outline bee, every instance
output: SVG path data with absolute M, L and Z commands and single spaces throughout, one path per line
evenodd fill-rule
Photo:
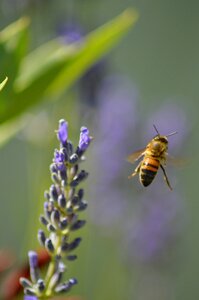
M 130 178 L 138 174 L 139 174 L 139 179 L 141 184 L 146 187 L 147 186 L 151 184 L 155 177 L 160 166 L 163 172 L 164 178 L 164 179 L 170 190 L 172 190 L 172 188 L 170 184 L 165 170 L 163 165 L 166 165 L 168 145 L 168 137 L 173 135 L 177 133 L 176 131 L 171 133 L 167 135 L 160 135 L 155 125 L 153 125 L 155 130 L 158 134 L 147 144 L 146 148 L 142 149 L 131 154 L 127 157 L 127 160 L 132 163 L 140 159 L 141 158 L 143 158 L 135 169 L 134 172 L 128 177 Z

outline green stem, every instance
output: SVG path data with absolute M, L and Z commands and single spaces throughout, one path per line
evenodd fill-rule
M 45 280 L 46 285 L 46 289 L 44 295 L 40 296 L 44 299 L 53 296 L 53 286 L 51 289 L 50 285 L 49 287 L 52 276 L 55 274 L 56 270 L 56 256 L 59 255 L 60 255 L 60 249 L 62 237 L 65 234 L 62 232 L 61 231 L 59 235 L 56 235 L 56 245 L 54 245 L 55 249 L 55 253 L 51 256 L 51 260 L 48 267 Z M 71 182 L 73 178 L 70 173 L 71 171 L 71 166 L 68 166 L 68 183 L 66 187 L 65 188 L 65 195 L 67 200 L 69 199 L 70 185 Z M 61 189 L 61 186 L 60 187 Z
M 45 281 L 46 285 L 46 290 L 45 295 L 48 297 L 52 296 L 53 292 L 51 288 L 49 287 L 50 281 L 56 270 L 56 256 L 60 254 L 59 252 L 60 252 L 61 239 L 61 235 L 60 235 L 56 237 L 58 238 L 57 239 L 55 247 L 55 253 L 51 258 L 51 262 L 49 264 L 48 269 L 46 275 Z
M 50 264 L 49 264 L 46 276 L 46 291 L 45 293 L 47 297 L 50 297 L 52 295 L 52 291 L 53 290 L 49 289 L 49 286 L 50 280 L 55 272 L 55 259 L 54 259 L 52 260 L 51 260 Z

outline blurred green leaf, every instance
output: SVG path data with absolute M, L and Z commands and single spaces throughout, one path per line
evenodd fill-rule
M 9 84 L 12 86 L 14 82 L 18 75 L 18 72 L 21 61 L 24 57 L 27 51 L 28 39 L 28 34 L 29 18 L 21 18 L 21 19 L 13 23 L 0 32 L 0 43 L 1 71 L 9 77 Z M 7 92 L 13 92 L 12 88 L 8 89 L 7 88 Z M 2 100 L 0 97 L 0 107 Z
M 3 67 L 3 71 L 8 70 L 6 73 L 11 80 L 9 80 L 9 89 L 3 90 L 0 95 L 0 123 L 11 121 L 16 126 L 15 118 L 24 113 L 32 106 L 35 105 L 53 94 L 58 95 L 68 88 L 83 75 L 83 73 L 87 70 L 112 48 L 131 27 L 136 21 L 138 17 L 138 13 L 134 10 L 128 9 L 116 18 L 89 34 L 80 42 L 69 45 L 63 43 L 62 39 L 54 39 L 44 44 L 25 56 L 27 48 L 27 31 L 28 19 L 22 19 L 11 25 L 6 29 L 0 33 L 0 56 L 2 52 L 6 62 Z M 0 143 L 1 141 L 1 127 L 0 129 Z
M 23 66 L 22 64 L 21 74 L 16 83 L 16 88 L 22 91 L 26 91 L 30 86 L 30 88 L 36 84 L 40 84 L 37 82 L 45 77 L 52 81 L 47 81 L 47 93 L 52 93 L 52 92 L 59 93 L 71 86 L 71 84 L 81 76 L 88 68 L 105 54 L 112 48 L 137 20 L 138 16 L 136 11 L 129 9 L 119 16 L 105 25 L 88 34 L 86 38 L 82 42 L 67 46 L 62 44 L 59 39 L 51 41 L 38 49 L 25 58 Z M 40 86 L 44 85 L 41 81 Z M 38 64 L 34 64 L 36 60 Z M 46 93 L 42 88 L 42 92 Z
M 50 93 L 59 91 L 63 89 L 63 87 L 67 88 L 76 80 L 93 64 L 98 60 L 112 48 L 115 44 L 119 42 L 121 38 L 130 28 L 136 22 L 138 17 L 138 13 L 134 10 L 128 9 L 116 18 L 103 26 L 99 28 L 91 33 L 86 37 L 85 42 L 82 46 L 81 50 L 76 52 L 73 57 L 69 60 L 67 65 L 63 67 L 63 68 L 54 81 L 49 87 L 48 90 Z
M 7 77 L 6 77 L 3 82 L 0 83 L 0 91 L 3 89 L 8 79 Z

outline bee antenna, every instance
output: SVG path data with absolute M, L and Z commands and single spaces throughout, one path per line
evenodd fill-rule
M 168 136 L 166 137 L 177 134 L 179 132 L 176 131 L 171 133 L 165 136 Z
M 153 124 L 153 126 L 158 135 L 160 135 L 158 129 L 157 131 L 157 127 Z

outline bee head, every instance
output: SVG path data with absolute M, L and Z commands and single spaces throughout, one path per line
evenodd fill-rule
M 162 136 L 158 134 L 158 135 L 155 136 L 154 139 L 155 142 L 160 142 L 166 144 L 168 144 L 168 141 L 167 136 Z
M 153 149 L 152 151 L 157 154 L 162 153 L 162 152 L 167 150 L 168 146 L 168 140 L 166 136 L 164 136 L 156 135 L 152 140 L 150 146 L 151 144 L 152 149 Z

